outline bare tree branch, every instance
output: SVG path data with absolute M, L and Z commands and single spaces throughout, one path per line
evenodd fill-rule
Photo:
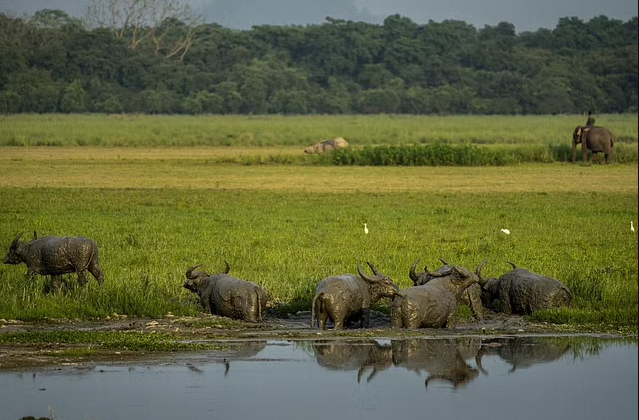
M 178 0 L 92 0 L 85 11 L 87 26 L 109 28 L 115 37 L 127 39 L 129 48 L 133 50 L 137 49 L 143 45 L 147 45 L 157 55 L 163 55 L 167 58 L 177 58 L 181 60 L 195 41 L 195 35 L 197 27 L 203 20 L 202 15 L 195 15 L 189 5 L 182 3 Z

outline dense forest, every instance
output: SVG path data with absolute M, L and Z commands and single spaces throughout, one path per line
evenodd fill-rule
M 72 18 L 60 10 L 42 10 L 31 16 L 16 17 L 0 13 L 0 113 L 53 113 L 248 114 L 550 114 L 577 113 L 592 110 L 597 113 L 638 112 L 638 17 L 623 22 L 599 16 L 586 22 L 574 17 L 560 18 L 555 28 L 520 33 L 507 21 L 480 29 L 460 21 L 429 22 L 421 25 L 399 15 L 388 16 L 381 25 L 327 18 L 322 25 L 290 26 L 256 26 L 244 32 L 175 15 L 163 17 L 159 23 L 108 25 Z

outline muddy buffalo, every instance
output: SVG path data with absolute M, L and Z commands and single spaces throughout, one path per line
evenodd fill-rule
M 556 279 L 533 273 L 528 270 L 519 268 L 511 262 L 513 269 L 497 279 L 481 279 L 479 283 L 482 288 L 482 299 L 485 306 L 497 306 L 503 313 L 528 315 L 535 311 L 570 306 L 572 302 L 572 294 L 569 288 Z
M 457 306 L 463 293 L 469 286 L 478 282 L 481 275 L 481 270 L 485 262 L 481 262 L 474 273 L 463 267 L 453 266 L 447 268 L 441 272 L 432 272 L 426 271 L 433 279 L 422 285 L 402 289 L 392 301 L 391 327 L 395 329 L 400 328 L 406 328 L 410 329 L 452 327 L 454 323 L 454 316 L 457 310 Z
M 204 309 L 212 314 L 252 322 L 261 322 L 267 302 L 267 293 L 257 284 L 228 275 L 230 268 L 225 260 L 226 269 L 223 273 L 212 274 L 202 271 L 193 271 L 203 264 L 199 264 L 191 267 L 186 272 L 187 281 L 183 284 L 185 288 L 197 294 Z
M 368 263 L 375 276 L 370 276 L 363 271 L 358 260 L 357 269 L 360 276 L 347 274 L 325 278 L 318 283 L 315 296 L 312 303 L 311 322 L 311 328 L 313 328 L 317 317 L 319 329 L 326 329 L 326 323 L 328 319 L 333 321 L 335 330 L 343 329 L 348 321 L 355 322 L 360 321 L 361 328 L 368 328 L 370 317 L 370 307 L 383 298 L 393 298 L 398 291 L 398 287 L 391 278 L 378 272 L 372 264 Z
M 463 293 L 461 298 L 461 302 L 471 308 L 473 312 L 478 319 L 483 319 L 485 313 L 485 309 L 482 302 L 482 291 L 481 286 L 477 283 L 476 283 L 469 286 Z M 414 286 L 422 285 L 435 278 L 426 272 L 416 273 L 416 267 L 420 260 L 417 260 L 411 267 L 409 271 L 409 276 L 413 282 Z M 443 266 L 434 271 L 437 273 L 441 273 L 447 271 L 451 266 L 447 261 L 440 259 L 443 265 Z
M 14 239 L 3 261 L 4 264 L 19 264 L 24 263 L 27 267 L 27 276 L 30 280 L 36 275 L 52 276 L 55 288 L 59 288 L 62 275 L 69 273 L 77 273 L 79 283 L 83 285 L 87 283 L 86 270 L 90 272 L 100 285 L 104 282 L 104 275 L 99 266 L 99 253 L 97 245 L 93 240 L 83 237 L 66 237 L 48 236 L 38 237 L 34 231 L 34 240 L 27 242 L 19 241 L 24 232 Z

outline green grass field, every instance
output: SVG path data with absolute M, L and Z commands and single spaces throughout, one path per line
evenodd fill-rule
M 75 275 L 65 276 L 65 285 L 60 293 L 48 293 L 46 279 L 40 277 L 30 285 L 24 280 L 25 266 L 0 265 L 0 318 L 30 320 L 49 318 L 104 318 L 115 313 L 136 316 L 193 315 L 199 311 L 195 296 L 182 287 L 188 266 L 204 262 L 206 271 L 219 272 L 228 260 L 232 274 L 258 283 L 270 293 L 270 303 L 285 311 L 309 309 L 316 282 L 332 274 L 355 273 L 358 259 L 369 261 L 403 287 L 409 287 L 408 269 L 420 257 L 423 265 L 438 268 L 439 258 L 474 269 L 484 259 L 489 260 L 483 275 L 496 278 L 511 268 L 508 262 L 560 280 L 574 291 L 574 308 L 535 314 L 535 320 L 606 330 L 613 328 L 638 330 L 638 235 L 630 231 L 631 220 L 637 228 L 637 163 L 586 166 L 561 163 L 476 167 L 392 167 L 299 165 L 294 163 L 255 165 L 223 163 L 216 157 L 225 156 L 228 161 L 265 150 L 286 155 L 299 153 L 299 147 L 276 142 L 252 145 L 158 144 L 77 146 L 63 143 L 58 147 L 0 146 L 0 245 L 3 255 L 18 232 L 30 239 L 35 229 L 39 235 L 88 236 L 99 244 L 106 281 L 100 288 L 92 278 L 87 288 L 77 287 Z M 95 126 L 106 127 L 110 118 L 139 119 L 145 128 L 150 121 L 143 117 L 78 117 L 78 126 L 71 130 L 73 116 L 4 117 L 2 123 L 15 125 L 24 118 L 54 138 L 64 138 L 65 130 L 91 135 L 86 120 L 95 120 Z M 148 117 L 174 129 L 193 117 Z M 414 127 L 411 118 L 379 117 L 389 123 L 399 119 Z M 307 125 L 313 119 L 300 116 L 299 131 Z M 250 118 L 229 117 L 241 125 Z M 346 116 L 341 126 L 360 119 Z M 127 129 L 136 134 L 144 129 L 133 125 Z M 268 117 L 253 119 L 267 125 Z M 371 233 L 364 234 L 363 224 L 367 223 Z M 508 227 L 510 236 L 499 232 Z
M 278 147 L 304 147 L 321 140 L 342 136 L 354 147 L 382 145 L 405 145 L 434 143 L 492 145 L 570 145 L 574 128 L 585 123 L 585 115 L 533 116 L 412 116 L 390 115 L 322 116 L 168 116 L 130 115 L 64 115 L 56 114 L 34 115 L 20 115 L 0 116 L 0 146 L 88 146 L 111 147 L 174 147 L 215 146 L 261 148 Z M 618 145 L 638 142 L 638 116 L 634 114 L 597 115 L 597 123 L 608 128 L 614 133 Z

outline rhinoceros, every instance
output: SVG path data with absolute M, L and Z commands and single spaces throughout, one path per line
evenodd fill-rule
M 347 148 L 349 145 L 345 139 L 341 137 L 337 137 L 331 140 L 326 140 L 318 142 L 304 149 L 304 153 L 309 154 L 320 154 L 325 152 L 330 151 Z
M 572 294 L 569 288 L 562 283 L 555 279 L 537 274 L 525 269 L 518 268 L 514 263 L 509 262 L 514 269 L 497 278 L 481 279 L 479 283 L 482 288 L 482 300 L 485 306 L 493 305 L 493 300 L 497 300 L 502 312 L 508 314 L 515 314 L 528 315 L 535 311 L 556 308 L 564 306 L 569 307 L 572 302 Z
M 473 312 L 478 319 L 483 319 L 485 313 L 485 309 L 482 303 L 482 291 L 481 286 L 477 283 L 476 283 L 469 286 L 463 293 L 461 299 L 462 303 L 470 307 Z M 413 282 L 414 286 L 422 285 L 433 279 L 434 277 L 425 272 L 418 273 L 415 271 L 416 267 L 420 260 L 417 260 L 411 267 L 409 271 L 409 276 Z M 452 266 L 446 261 L 440 258 L 443 265 L 434 272 L 438 273 L 444 272 Z
M 464 291 L 471 285 L 479 282 L 484 261 L 477 268 L 475 274 L 463 267 L 451 266 L 439 272 L 431 272 L 425 267 L 426 273 L 434 278 L 425 284 L 402 289 L 392 301 L 391 322 L 391 327 L 395 329 L 402 328 L 414 329 L 423 328 L 437 328 L 446 327 L 451 328 L 454 324 L 454 316 L 457 310 L 457 306 Z
M 333 321 L 335 330 L 344 329 L 346 322 L 359 320 L 361 328 L 368 328 L 370 319 L 370 307 L 382 298 L 392 298 L 397 294 L 398 287 L 391 278 L 378 272 L 372 264 L 368 263 L 375 276 L 370 276 L 363 271 L 358 260 L 357 269 L 360 276 L 347 274 L 325 278 L 318 283 L 315 296 L 312 303 L 311 328 L 313 328 L 317 317 L 319 329 L 326 329 L 326 323 L 329 318 Z
M 228 275 L 230 269 L 229 264 L 225 261 L 226 269 L 223 273 L 212 274 L 202 271 L 193 271 L 203 264 L 199 264 L 191 267 L 186 272 L 187 281 L 183 284 L 185 288 L 197 294 L 204 309 L 212 314 L 252 322 L 258 322 L 262 321 L 268 298 L 266 293 L 260 286 L 255 283 Z
M 31 279 L 36 275 L 52 276 L 55 288 L 59 288 L 62 275 L 69 273 L 77 273 L 79 283 L 85 285 L 88 281 L 86 274 L 87 269 L 100 284 L 104 283 L 104 275 L 99 266 L 99 253 L 97 244 L 93 240 L 83 237 L 64 237 L 50 236 L 38 237 L 34 231 L 34 240 L 27 242 L 19 241 L 24 232 L 21 232 L 13 241 L 3 261 L 4 264 L 19 264 L 24 263 L 27 267 L 27 278 Z

